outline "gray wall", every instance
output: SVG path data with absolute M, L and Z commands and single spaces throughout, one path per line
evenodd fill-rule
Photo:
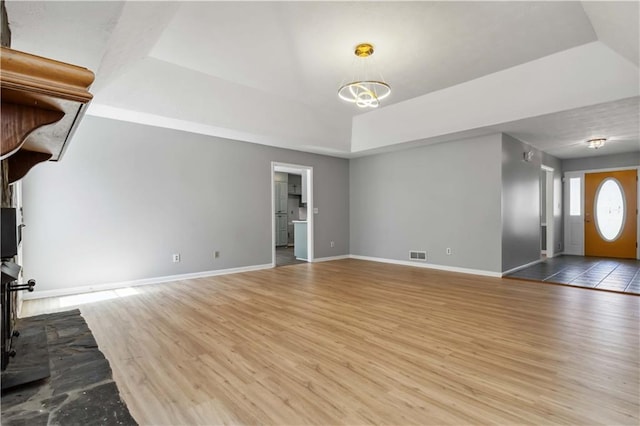
M 540 178 L 541 156 L 539 152 L 509 135 L 503 134 L 502 141 L 502 272 L 540 259 Z M 535 154 L 532 161 L 528 162 L 523 161 L 523 152 L 533 150 Z
M 351 254 L 407 261 L 411 250 L 427 250 L 427 263 L 497 272 L 501 272 L 500 239 L 501 225 L 500 220 L 501 184 L 500 177 L 501 135 L 482 137 L 353 159 L 350 165 L 351 218 Z M 446 255 L 446 247 L 452 248 L 452 255 Z
M 271 186 L 270 181 L 271 161 L 314 166 L 314 202 L 320 213 L 315 216 L 315 254 L 316 258 L 349 254 L 349 164 L 347 160 L 87 116 L 81 124 L 61 162 L 42 164 L 32 170 L 24 180 L 24 264 L 26 276 L 38 279 L 38 291 L 48 290 L 272 263 Z M 172 253 L 181 253 L 181 263 L 172 263 Z M 220 251 L 219 259 L 213 259 L 214 249 Z M 330 247 L 330 240 L 335 241 L 335 248 Z
M 563 187 L 562 180 L 563 176 L 562 161 L 559 159 L 546 153 L 542 152 L 542 156 L 541 163 L 546 166 L 553 168 L 554 204 L 554 252 L 557 253 L 564 251 L 564 238 L 563 205 Z
M 593 157 L 589 157 L 574 159 L 568 159 L 562 160 L 562 171 L 564 172 L 603 169 L 629 167 L 637 167 L 640 163 L 640 152 L 634 152 L 632 153 L 627 153 Z

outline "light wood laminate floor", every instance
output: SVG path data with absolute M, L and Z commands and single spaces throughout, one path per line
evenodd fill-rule
M 351 424 L 427 425 L 432 424 L 639 424 L 639 323 L 640 297 L 564 286 L 542 286 L 532 282 L 491 278 L 354 260 L 343 260 L 139 287 L 108 300 L 79 306 L 114 371 L 114 378 L 135 419 L 141 424 Z M 35 313 L 39 306 L 55 306 L 55 300 L 25 303 L 25 312 Z

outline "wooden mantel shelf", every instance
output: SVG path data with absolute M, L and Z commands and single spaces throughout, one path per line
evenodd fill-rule
M 1 146 L 0 159 L 8 159 L 9 184 L 21 178 L 37 163 L 48 160 L 59 161 L 69 140 L 83 115 L 85 107 L 92 98 L 88 90 L 94 79 L 94 74 L 88 69 L 2 47 L 0 53 L 1 117 Z

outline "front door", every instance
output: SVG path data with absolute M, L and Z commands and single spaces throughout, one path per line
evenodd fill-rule
M 585 256 L 591 256 L 636 259 L 637 230 L 637 170 L 625 170 L 612 172 L 590 173 L 585 175 Z

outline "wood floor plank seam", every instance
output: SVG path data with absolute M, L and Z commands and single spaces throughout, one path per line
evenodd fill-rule
M 141 424 L 272 424 L 276 425 L 329 424 L 433 425 L 488 424 L 608 424 L 637 425 L 640 421 L 640 298 L 612 292 L 585 291 L 577 287 L 542 285 L 522 280 L 478 276 L 348 259 L 147 286 L 133 295 L 79 306 L 113 371 L 114 377 L 134 418 Z

